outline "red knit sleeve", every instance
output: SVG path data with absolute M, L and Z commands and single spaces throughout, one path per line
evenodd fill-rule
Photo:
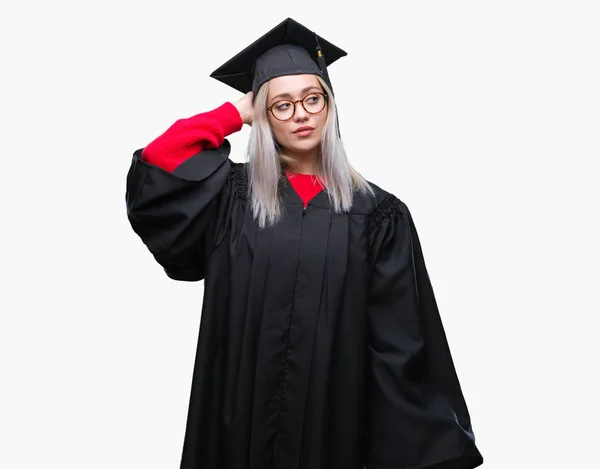
M 207 148 L 217 148 L 222 144 L 226 136 L 240 130 L 244 124 L 236 107 L 231 102 L 227 102 L 212 111 L 198 114 L 192 117 L 178 120 L 162 134 L 155 139 L 144 148 L 142 154 L 142 160 L 171 172 L 187 159 Z

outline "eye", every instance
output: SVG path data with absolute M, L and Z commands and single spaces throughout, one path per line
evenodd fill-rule
M 307 96 L 305 99 L 306 102 L 310 104 L 315 103 L 319 101 L 320 96 L 315 94 L 314 94 Z
M 284 101 L 282 102 L 276 103 L 275 106 L 276 109 L 282 111 L 288 109 L 291 104 L 290 102 Z

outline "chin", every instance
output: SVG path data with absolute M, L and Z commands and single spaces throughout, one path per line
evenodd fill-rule
M 305 140 L 307 141 L 295 142 L 290 142 L 290 144 L 287 148 L 293 152 L 310 152 L 314 150 L 319 146 L 320 142 L 317 140 Z

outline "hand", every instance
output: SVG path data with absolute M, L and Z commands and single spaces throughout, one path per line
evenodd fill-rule
M 244 123 L 251 126 L 253 121 L 254 116 L 253 101 L 254 94 L 251 90 L 250 92 L 246 93 L 243 97 L 236 101 L 232 103 L 237 109 L 241 116 Z

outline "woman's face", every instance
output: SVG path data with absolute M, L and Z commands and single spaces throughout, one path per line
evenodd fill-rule
M 321 111 L 315 114 L 308 113 L 300 102 L 296 102 L 294 115 L 286 121 L 281 121 L 274 117 L 271 111 L 267 111 L 268 118 L 276 140 L 288 154 L 313 152 L 320 146 L 322 132 L 327 118 L 327 101 Z M 310 95 L 305 103 L 308 109 L 312 111 L 311 106 L 318 105 L 318 100 L 324 98 L 313 93 L 324 93 L 316 76 L 310 74 L 281 76 L 271 79 L 267 99 L 267 107 L 274 106 L 273 110 L 277 113 L 276 106 L 280 112 L 286 109 L 294 109 L 289 103 L 281 103 L 281 101 L 292 101 L 301 100 Z M 300 130 L 308 126 L 309 130 Z

